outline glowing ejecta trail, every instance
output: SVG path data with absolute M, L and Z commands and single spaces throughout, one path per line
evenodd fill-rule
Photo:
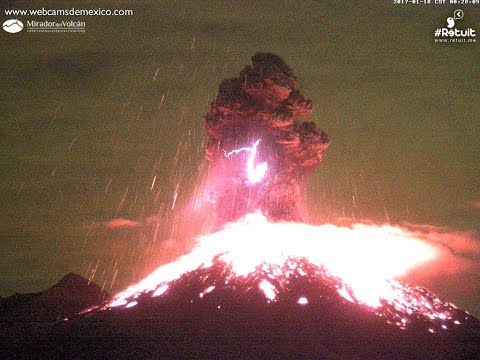
M 244 151 L 249 152 L 250 154 L 247 161 L 247 169 L 246 167 L 248 182 L 252 184 L 258 183 L 264 177 L 268 167 L 266 162 L 255 165 L 255 160 L 257 153 L 257 147 L 261 139 L 258 139 L 253 145 L 252 147 L 246 147 L 238 149 L 233 150 L 227 153 L 224 149 L 224 155 L 228 158 L 233 154 L 237 154 Z

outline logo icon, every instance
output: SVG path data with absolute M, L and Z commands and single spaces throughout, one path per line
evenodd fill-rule
M 9 19 L 11 20 L 6 20 L 3 24 L 3 28 L 6 32 L 13 33 L 17 33 L 23 30 L 24 26 L 22 22 L 20 20 L 16 19 Z
M 456 11 L 455 9 L 454 16 L 452 17 L 448 17 L 447 20 L 447 27 L 450 29 L 454 27 L 455 25 L 455 20 L 459 20 L 463 18 L 464 14 L 464 13 L 461 9 L 457 9 Z
M 444 43 L 476 43 L 476 33 L 475 29 L 471 28 L 458 28 L 458 20 L 463 19 L 464 17 L 464 10 L 458 9 L 453 12 L 453 17 L 447 17 L 447 27 L 437 28 L 434 33 L 435 38 L 435 42 Z

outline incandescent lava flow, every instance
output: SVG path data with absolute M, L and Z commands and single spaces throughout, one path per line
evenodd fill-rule
M 321 301 L 327 288 L 328 298 L 333 296 L 342 302 L 363 307 L 388 323 L 403 329 L 421 326 L 430 333 L 442 332 L 461 327 L 466 320 L 471 321 L 472 317 L 447 302 L 441 300 L 424 289 L 399 283 L 392 278 L 402 275 L 412 268 L 435 258 L 437 249 L 433 246 L 422 241 L 406 230 L 397 227 L 359 224 L 348 227 L 329 225 L 316 226 L 299 223 L 286 222 L 272 223 L 260 213 L 249 214 L 235 223 L 227 224 L 223 230 L 199 238 L 193 251 L 181 257 L 176 261 L 159 268 L 143 280 L 115 296 L 102 310 L 128 309 L 150 298 L 164 298 L 188 277 L 192 282 L 192 274 L 202 274 L 196 281 L 197 292 L 191 302 L 201 301 L 218 291 L 225 292 L 259 292 L 267 303 L 274 303 L 288 299 L 300 305 L 311 305 Z M 315 286 L 298 286 L 305 281 Z M 322 291 L 313 291 L 319 285 Z
M 309 170 L 319 163 L 330 141 L 313 123 L 299 121 L 311 113 L 313 106 L 294 89 L 295 79 L 290 70 L 277 55 L 259 53 L 252 57 L 253 65 L 245 67 L 238 78 L 225 80 L 203 123 L 208 135 L 207 158 L 211 165 L 209 190 L 215 202 L 219 231 L 199 237 L 191 252 L 159 268 L 140 282 L 127 288 L 102 307 L 85 311 L 89 316 L 111 318 L 133 315 L 137 317 L 155 314 L 155 322 L 162 322 L 160 338 L 168 355 L 181 357 L 198 352 L 198 357 L 223 357 L 217 350 L 226 342 L 234 357 L 272 356 L 274 349 L 281 349 L 281 357 L 346 358 L 475 358 L 480 354 L 480 325 L 477 319 L 420 287 L 403 284 L 394 279 L 421 264 L 426 264 L 436 258 L 438 249 L 420 238 L 417 234 L 396 226 L 355 224 L 348 227 L 329 224 L 318 226 L 301 223 L 300 191 Z M 168 345 L 172 335 L 178 331 L 188 333 L 189 340 L 177 338 L 176 345 Z

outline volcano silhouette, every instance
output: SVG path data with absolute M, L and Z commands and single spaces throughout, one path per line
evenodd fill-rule
M 23 23 L 19 20 L 17 19 L 10 19 L 12 20 L 8 20 L 3 23 L 3 29 L 7 32 L 12 33 L 16 33 L 21 31 L 24 27 Z
M 119 307 L 103 306 L 71 319 L 46 326 L 33 334 L 21 334 L 7 344 L 7 355 L 23 358 L 35 353 L 35 358 L 45 358 L 178 359 L 268 358 L 323 359 L 478 359 L 480 352 L 480 322 L 469 314 L 440 299 L 422 288 L 391 282 L 399 295 L 397 299 L 407 301 L 408 307 L 395 302 L 385 302 L 375 309 L 358 302 L 348 287 L 325 269 L 300 258 L 289 258 L 281 267 L 261 263 L 254 272 L 245 277 L 232 276 L 230 266 L 218 257 L 210 265 L 199 267 L 174 280 L 159 284 L 156 289 L 134 295 Z M 340 289 L 351 294 L 341 296 Z

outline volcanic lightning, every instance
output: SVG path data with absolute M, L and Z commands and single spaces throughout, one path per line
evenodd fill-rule
M 311 102 L 304 99 L 294 87 L 296 80 L 288 66 L 277 55 L 258 53 L 252 59 L 253 65 L 245 67 L 238 78 L 224 80 L 220 87 L 219 93 L 203 121 L 209 140 L 206 152 L 210 165 L 209 189 L 214 195 L 218 231 L 198 237 L 191 252 L 159 268 L 140 282 L 129 287 L 100 309 L 110 311 L 135 307 L 145 299 L 166 298 L 184 278 L 187 284 L 195 284 L 196 299 L 187 299 L 191 302 L 202 301 L 228 291 L 235 293 L 259 293 L 269 305 L 286 300 L 305 308 L 317 305 L 325 295 L 337 302 L 359 306 L 400 329 L 420 326 L 432 333 L 445 331 L 452 327 L 459 326 L 467 319 L 466 314 L 422 288 L 401 284 L 394 279 L 419 266 L 434 260 L 438 255 L 438 248 L 428 243 L 417 233 L 392 225 L 353 224 L 349 227 L 330 224 L 317 226 L 301 223 L 299 194 L 307 173 L 320 162 L 329 143 L 328 137 L 311 122 L 300 122 L 312 112 Z
M 326 134 L 319 129 L 314 122 L 304 121 L 313 111 L 312 102 L 304 98 L 295 87 L 297 81 L 292 71 L 279 56 L 268 53 L 257 53 L 252 58 L 252 65 L 246 66 L 240 73 L 239 77 L 224 80 L 220 85 L 218 95 L 212 103 L 210 110 L 202 120 L 208 137 L 206 156 L 210 166 L 208 193 L 213 195 L 217 228 L 221 228 L 225 223 L 237 220 L 247 214 L 260 210 L 270 221 L 298 221 L 302 219 L 301 193 L 310 171 L 319 164 L 330 142 Z M 225 157 L 225 149 L 237 149 L 251 153 L 247 163 L 247 178 L 244 177 L 244 163 L 235 157 Z M 267 170 L 268 163 L 268 181 L 262 181 Z M 261 138 L 261 153 L 256 151 Z M 256 166 L 252 164 L 255 160 L 260 163 Z M 244 147 L 254 143 L 252 147 Z
M 233 150 L 229 152 L 224 151 L 225 157 L 229 157 L 233 154 L 237 154 L 244 151 L 250 153 L 247 161 L 246 168 L 247 177 L 250 184 L 255 184 L 262 180 L 264 177 L 268 168 L 267 162 L 265 162 L 255 165 L 255 159 L 257 155 L 257 147 L 260 142 L 259 138 L 253 145 L 252 147 L 247 147 Z

